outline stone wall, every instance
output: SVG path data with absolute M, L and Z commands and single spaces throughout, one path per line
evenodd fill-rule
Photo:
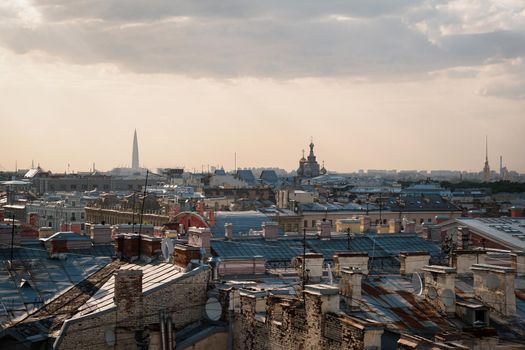
M 304 295 L 304 300 L 292 297 L 268 296 L 266 300 L 266 313 L 257 312 L 257 295 L 241 294 L 241 310 L 235 315 L 234 330 L 234 349 L 341 349 L 380 349 L 383 327 L 380 323 L 364 320 L 349 316 L 339 311 L 339 295 L 336 287 L 321 285 L 309 285 Z

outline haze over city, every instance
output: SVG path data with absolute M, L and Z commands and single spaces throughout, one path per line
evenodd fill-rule
M 138 130 L 142 165 L 152 168 L 182 166 L 189 170 L 210 164 L 232 170 L 236 151 L 238 167 L 274 166 L 289 170 L 297 168 L 297 160 L 313 136 L 318 157 L 330 171 L 354 171 L 360 169 L 436 169 L 481 170 L 485 156 L 485 135 L 489 136 L 489 162 L 496 166 L 501 154 L 508 168 L 524 173 L 525 87 L 525 4 L 520 1 L 381 1 L 327 2 L 307 1 L 247 3 L 238 1 L 122 2 L 21 1 L 10 0 L 0 3 L 0 115 L 5 132 L 0 143 L 6 151 L 0 163 L 2 170 L 30 167 L 32 161 L 53 171 L 88 171 L 95 161 L 97 168 L 106 170 L 118 166 L 129 166 L 130 148 L 134 128 Z

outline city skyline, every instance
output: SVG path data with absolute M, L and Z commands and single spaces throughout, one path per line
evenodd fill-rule
M 0 5 L 0 93 L 0 118 L 7 131 L 0 142 L 6 151 L 0 162 L 1 169 L 27 168 L 31 161 L 60 173 L 66 169 L 88 171 L 94 163 L 102 170 L 129 164 L 130 136 L 135 128 L 139 131 L 141 162 L 147 168 L 182 166 L 191 169 L 210 164 L 233 168 L 235 152 L 238 167 L 277 167 L 293 170 L 313 135 L 319 162 L 325 161 L 327 170 L 343 172 L 361 169 L 443 169 L 481 171 L 485 160 L 484 137 L 490 135 L 490 168 L 497 169 L 501 154 L 508 169 L 524 173 L 525 87 L 524 3 L 513 1 L 453 1 L 444 4 L 435 1 L 326 3 L 306 2 L 247 4 L 231 0 L 226 4 L 158 1 L 146 7 L 139 4 L 91 6 L 89 1 L 65 6 L 59 2 L 6 1 Z
M 139 167 L 139 148 L 138 143 L 137 130 L 134 128 L 131 156 L 131 166 L 126 163 L 121 163 L 110 168 L 101 168 L 97 167 L 94 161 L 89 171 L 107 171 L 118 168 L 127 168 L 131 170 L 136 170 L 148 168 L 146 167 Z M 348 171 L 331 171 L 339 173 L 348 173 L 371 170 L 377 171 L 381 170 L 398 171 L 459 171 L 476 173 L 476 170 L 456 169 L 428 169 L 376 168 L 371 168 L 365 169 L 362 168 Z M 503 156 L 498 156 L 500 169 L 493 169 L 486 170 L 489 163 L 488 135 L 485 138 L 485 166 L 479 173 L 493 172 L 497 173 L 503 168 L 510 171 L 515 171 L 517 170 L 507 168 L 506 163 L 503 163 Z M 227 171 L 234 171 L 236 167 L 228 168 L 221 164 L 216 164 L 204 163 L 200 165 L 201 172 L 208 172 L 212 169 L 224 169 Z M 294 172 L 297 169 L 288 169 L 273 165 L 268 166 L 245 166 L 243 167 L 237 166 L 237 169 L 274 168 L 279 168 L 283 170 Z M 166 168 L 183 168 L 188 171 L 198 172 L 199 167 L 190 168 L 183 165 L 176 165 L 174 166 L 166 166 Z M 85 172 L 86 170 L 71 169 L 71 164 L 67 162 L 67 169 L 64 170 L 64 173 L 68 173 Z M 41 167 L 40 163 L 36 163 L 32 158 L 30 168 Z M 311 152 L 315 144 L 312 136 L 309 147 Z M 18 167 L 18 163 L 16 160 L 14 170 L 25 169 L 24 167 Z M 235 151 L 233 164 L 237 165 L 237 154 Z M 60 173 L 60 171 L 43 167 L 43 169 L 53 171 L 51 172 Z M 302 151 L 302 160 L 305 156 L 304 148 Z M 149 167 L 151 169 L 163 168 L 159 166 L 157 167 Z M 324 161 L 321 162 L 324 170 Z M 2 170 L 6 170 L 4 167 Z M 484 176 L 490 176 L 490 174 Z

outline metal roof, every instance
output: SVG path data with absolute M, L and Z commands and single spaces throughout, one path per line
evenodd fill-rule
M 477 233 L 490 239 L 498 242 L 510 248 L 521 250 L 525 250 L 525 218 L 461 218 L 456 221 L 461 225 L 467 226 Z
M 223 258 L 250 258 L 256 256 L 262 256 L 270 262 L 290 261 L 294 257 L 303 254 L 303 240 L 301 236 L 291 238 L 284 238 L 277 240 L 266 240 L 262 238 L 241 238 L 228 241 L 222 240 L 211 240 L 212 253 Z M 395 234 L 375 235 L 367 234 L 354 237 L 351 242 L 351 251 L 367 252 L 371 258 L 393 258 L 397 260 L 400 252 L 427 251 L 434 258 L 438 257 L 441 252 L 440 248 L 433 243 L 413 234 Z M 348 251 L 348 240 L 345 235 L 328 239 L 320 239 L 309 236 L 306 240 L 307 252 L 321 253 L 325 260 L 330 261 L 337 252 Z
M 231 222 L 234 236 L 239 236 L 242 234 L 248 234 L 252 230 L 262 230 L 262 223 L 272 221 L 271 217 L 258 211 L 243 211 L 235 212 L 217 211 L 215 217 L 215 224 L 210 227 L 214 237 L 224 237 L 224 225 Z
M 25 316 L 53 298 L 84 279 L 110 262 L 112 258 L 101 256 L 91 256 L 69 255 L 66 260 L 48 259 L 47 251 L 31 250 L 16 248 L 13 252 L 15 257 L 11 269 L 7 261 L 10 255 L 9 249 L 0 249 L 0 304 L 0 324 L 4 325 L 10 321 Z
M 261 256 L 272 262 L 290 262 L 293 257 L 302 254 L 303 250 L 302 240 L 277 240 L 267 241 L 262 238 L 257 239 L 235 240 L 226 241 L 218 240 L 213 240 L 211 243 L 213 253 L 222 258 L 250 258 L 256 256 Z M 311 249 L 307 248 L 307 252 L 312 252 Z
M 143 285 L 143 293 L 147 293 L 156 288 L 173 281 L 186 273 L 172 263 L 158 263 L 156 264 L 149 264 L 143 265 L 131 264 L 127 264 L 120 267 L 121 270 L 127 269 L 132 270 L 143 270 L 143 275 L 142 279 Z M 115 282 L 114 276 L 113 276 L 79 309 L 76 317 L 111 308 L 115 306 L 114 302 Z

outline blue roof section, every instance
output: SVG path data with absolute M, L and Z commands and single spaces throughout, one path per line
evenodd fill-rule
M 261 256 L 272 262 L 290 262 L 293 257 L 302 254 L 303 250 L 302 240 L 284 240 L 266 241 L 261 238 L 259 239 L 254 239 L 226 241 L 212 241 L 211 244 L 213 253 L 218 256 L 225 258 L 250 258 L 256 256 Z M 312 252 L 309 248 L 306 252 Z
M 252 171 L 250 170 L 237 170 L 236 175 L 236 177 L 243 181 L 244 181 L 251 184 L 255 182 L 256 181 L 255 176 L 254 176 Z
M 237 258 L 241 257 L 248 258 L 255 256 L 263 256 L 269 261 L 290 261 L 294 257 L 303 253 L 303 241 L 301 236 L 291 239 L 284 239 L 267 241 L 261 238 L 257 239 L 241 239 L 230 241 L 212 240 L 211 244 L 214 254 L 224 258 Z M 354 237 L 351 242 L 351 251 L 358 252 L 367 252 L 371 258 L 398 258 L 401 252 L 411 252 L 422 251 L 429 252 L 432 258 L 436 258 L 442 253 L 439 246 L 414 234 L 393 234 L 377 235 L 367 234 Z M 348 251 L 348 239 L 343 236 L 330 239 L 318 239 L 306 238 L 307 252 L 321 253 L 325 260 L 331 260 L 336 252 Z
M 278 182 L 279 180 L 279 179 L 275 171 L 273 170 L 263 170 L 260 176 L 260 179 L 265 182 L 268 183 L 274 184 Z
M 314 252 L 322 254 L 326 260 L 331 260 L 335 252 L 348 251 L 348 238 L 335 238 L 337 239 L 323 240 L 307 240 L 307 244 Z M 379 244 L 375 244 L 373 239 L 370 239 L 370 236 L 363 236 L 355 236 L 351 242 L 351 250 L 357 252 L 361 251 L 368 252 L 370 257 L 386 257 L 390 255 L 387 252 L 383 250 Z
M 224 225 L 231 222 L 234 236 L 247 235 L 251 229 L 254 230 L 262 230 L 262 223 L 272 221 L 272 218 L 258 211 L 244 211 L 234 212 L 220 211 L 216 213 L 215 220 L 215 224 L 210 227 L 212 233 L 214 237 L 224 237 Z M 282 230 L 280 230 L 279 234 L 283 234 Z

